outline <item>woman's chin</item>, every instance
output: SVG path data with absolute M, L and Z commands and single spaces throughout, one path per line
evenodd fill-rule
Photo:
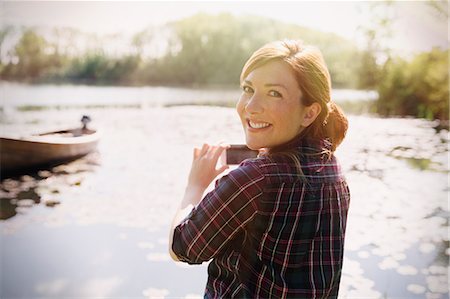
M 259 150 L 265 147 L 263 144 L 257 142 L 253 142 L 248 140 L 246 142 L 247 147 L 251 149 L 252 150 Z

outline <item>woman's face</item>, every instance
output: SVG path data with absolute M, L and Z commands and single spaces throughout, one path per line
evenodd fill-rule
M 247 146 L 252 149 L 272 148 L 290 141 L 302 131 L 305 114 L 305 108 L 301 103 L 301 98 L 302 94 L 290 66 L 285 61 L 272 61 L 264 65 L 255 69 L 246 77 L 242 83 L 242 94 L 236 107 L 242 123 L 245 133 Z

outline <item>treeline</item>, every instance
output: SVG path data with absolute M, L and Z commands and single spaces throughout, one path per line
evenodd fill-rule
M 111 54 L 106 43 L 80 50 L 76 42 L 67 42 L 73 38 L 73 34 L 55 34 L 49 37 L 32 28 L 22 31 L 14 46 L 6 54 L 2 46 L 10 31 L 3 27 L 0 33 L 0 46 L 2 50 L 0 64 L 0 79 L 7 80 L 38 83 L 47 82 L 65 82 L 89 84 L 128 85 L 222 86 L 238 84 L 241 68 L 252 52 L 267 42 L 282 39 L 301 39 L 320 48 L 328 65 L 335 88 L 356 88 L 377 90 L 380 98 L 375 104 L 375 112 L 384 115 L 408 115 L 430 119 L 449 120 L 449 90 L 448 63 L 449 51 L 436 48 L 429 52 L 419 54 L 408 60 L 390 55 L 384 63 L 377 62 L 377 53 L 369 47 L 365 50 L 358 50 L 353 43 L 332 33 L 325 33 L 295 25 L 284 23 L 261 17 L 234 16 L 229 14 L 212 15 L 198 14 L 191 17 L 170 23 L 158 28 L 151 28 L 137 33 L 125 43 L 125 51 Z
M 450 53 L 449 49 L 444 50 L 439 48 L 433 48 L 431 51 L 419 53 L 412 56 L 407 59 L 397 55 L 387 55 L 386 61 L 381 64 L 376 64 L 376 55 L 369 51 L 365 51 L 358 62 L 358 67 L 356 72 L 359 76 L 358 81 L 358 88 L 374 90 L 378 91 L 378 99 L 372 106 L 372 110 L 382 116 L 412 116 L 420 118 L 446 120 L 445 125 L 448 128 L 449 112 L 449 59 Z
M 379 76 L 377 80 L 377 89 L 380 97 L 376 103 L 376 111 L 382 115 L 409 115 L 421 118 L 447 120 L 449 119 L 449 59 L 450 51 L 434 48 L 432 51 L 419 54 L 409 60 L 402 59 L 401 57 L 391 58 L 379 69 Z
M 307 43 L 316 45 L 323 51 L 329 66 L 335 85 L 341 87 L 355 87 L 356 77 L 352 61 L 358 52 L 352 43 L 334 34 L 324 33 L 290 24 L 286 24 L 262 17 L 238 17 L 228 14 L 212 15 L 198 14 L 194 16 L 167 24 L 158 30 L 167 33 L 163 36 L 153 28 L 137 33 L 129 42 L 128 46 L 131 50 L 119 56 L 111 55 L 102 47 L 87 50 L 83 52 L 77 50 L 77 55 L 68 55 L 60 45 L 62 41 L 50 42 L 36 30 L 28 29 L 24 31 L 9 56 L 15 57 L 1 67 L 1 79 L 9 80 L 40 82 L 47 81 L 65 81 L 97 84 L 168 85 L 188 85 L 193 86 L 216 85 L 237 85 L 241 68 L 252 52 L 267 42 L 285 38 L 302 39 Z M 147 43 L 151 43 L 156 47 L 164 48 L 162 53 L 146 55 L 144 50 Z

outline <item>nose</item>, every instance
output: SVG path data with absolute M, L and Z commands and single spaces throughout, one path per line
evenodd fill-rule
M 262 113 L 264 110 L 264 108 L 262 104 L 261 99 L 257 93 L 254 93 L 248 100 L 245 106 L 245 110 L 250 114 L 255 114 Z

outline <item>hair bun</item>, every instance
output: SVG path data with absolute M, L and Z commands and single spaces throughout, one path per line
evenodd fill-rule
M 334 102 L 330 101 L 328 104 L 329 108 L 329 113 L 325 123 L 326 130 L 327 134 L 327 138 L 329 139 L 332 144 L 332 151 L 335 151 L 336 149 L 341 143 L 345 137 L 348 127 L 348 122 L 347 118 L 340 107 Z

